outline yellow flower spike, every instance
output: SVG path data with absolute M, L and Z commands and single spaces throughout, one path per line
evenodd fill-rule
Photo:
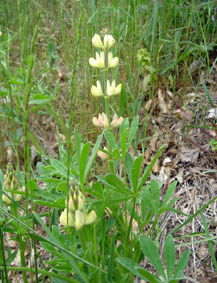
M 85 222 L 85 217 L 83 212 L 79 210 L 76 210 L 75 213 L 75 229 L 78 230 L 79 230 L 84 226 Z
M 59 220 L 61 225 L 66 226 L 67 226 L 67 209 L 65 208 L 63 212 L 61 214 Z M 74 226 L 73 214 L 69 211 L 68 212 L 68 224 L 69 228 L 70 226 Z
M 108 55 L 108 68 L 112 68 L 116 67 L 119 63 L 119 58 L 117 57 L 113 58 L 112 52 L 109 52 Z
M 108 50 L 109 49 L 115 44 L 115 40 L 112 35 L 106 34 L 104 37 L 104 48 Z
M 104 48 L 104 47 L 100 37 L 98 34 L 95 34 L 93 38 L 92 39 L 92 43 L 95 48 L 105 49 Z
M 103 93 L 101 84 L 99 80 L 96 82 L 96 86 L 93 85 L 91 88 L 91 94 L 96 97 L 104 96 L 103 95 Z
M 116 113 L 113 117 L 111 124 L 112 127 L 117 127 L 121 125 L 124 120 L 124 118 L 123 117 L 119 117 L 119 119 Z
M 93 210 L 87 215 L 85 215 L 85 225 L 87 225 L 91 224 L 95 221 L 97 216 L 95 211 Z
M 109 157 L 110 156 L 106 153 L 100 150 L 99 151 L 98 149 L 97 154 L 103 161 L 108 159 Z M 102 149 L 107 151 L 107 148 L 105 147 Z
M 92 67 L 99 68 L 105 68 L 105 54 L 103 51 L 99 53 L 97 51 L 96 54 L 96 59 L 91 57 L 90 59 L 89 57 L 89 63 Z
M 115 80 L 112 81 L 112 83 L 111 85 L 108 79 L 107 84 L 107 95 L 110 96 L 120 94 L 121 90 L 121 84 L 119 84 L 116 88 Z

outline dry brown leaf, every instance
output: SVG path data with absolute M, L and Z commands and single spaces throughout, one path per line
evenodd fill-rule
M 168 108 L 164 100 L 164 99 L 161 89 L 158 89 L 158 93 L 159 105 L 160 108 L 164 114 L 168 113 Z
M 195 149 L 187 148 L 183 146 L 182 146 L 180 154 L 180 158 L 182 162 L 192 162 L 192 163 L 196 162 L 199 156 L 199 151 L 200 153 L 199 149 Z
M 150 109 L 152 104 L 152 100 L 150 98 L 150 101 L 149 99 L 145 105 L 145 108 L 148 113 Z

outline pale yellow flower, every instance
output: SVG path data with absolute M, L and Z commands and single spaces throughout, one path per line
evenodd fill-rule
M 108 50 L 109 49 L 115 44 L 115 40 L 112 35 L 106 34 L 104 37 L 104 48 Z
M 101 84 L 99 80 L 97 80 L 96 85 L 97 86 L 93 85 L 91 88 L 91 94 L 96 97 L 104 96 L 103 95 L 103 93 Z
M 94 125 L 98 127 L 107 128 L 109 127 L 109 122 L 107 117 L 105 113 L 101 113 L 103 114 L 99 114 L 97 119 L 96 117 L 92 118 L 94 119 L 92 120 Z
M 113 117 L 111 124 L 112 127 L 117 127 L 121 125 L 124 120 L 124 118 L 123 117 L 119 117 L 119 119 L 116 113 Z
M 105 68 L 105 54 L 103 51 L 99 53 L 97 51 L 96 54 L 96 59 L 91 57 L 90 59 L 89 57 L 89 63 L 92 67 L 101 68 Z
M 107 95 L 110 96 L 120 94 L 121 90 L 121 84 L 118 84 L 118 86 L 116 86 L 115 81 L 114 79 L 110 85 L 109 79 L 107 82 Z
M 85 215 L 85 225 L 88 225 L 93 223 L 96 219 L 96 213 L 93 209 L 88 215 Z
M 85 217 L 83 212 L 79 210 L 76 210 L 75 213 L 75 229 L 78 230 L 79 230 L 84 226 L 85 222 Z
M 108 68 L 113 68 L 117 66 L 119 62 L 119 58 L 117 57 L 115 57 L 113 58 L 112 52 L 109 52 L 108 55 Z
M 67 226 L 67 211 L 66 207 L 62 213 L 61 213 L 60 217 L 59 221 L 60 219 L 60 224 L 64 226 Z M 70 226 L 74 226 L 73 214 L 68 210 L 68 224 L 69 228 Z
M 104 48 L 104 47 L 100 37 L 98 34 L 95 34 L 93 38 L 92 39 L 92 43 L 95 48 L 105 49 Z

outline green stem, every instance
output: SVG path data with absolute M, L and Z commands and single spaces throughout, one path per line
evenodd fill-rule
M 2 269 L 0 269 L 1 270 L 3 270 L 4 271 L 5 279 L 7 283 L 9 282 L 8 280 L 7 273 L 7 269 L 6 262 L 4 254 L 4 247 L 3 236 L 3 232 L 0 226 L 0 243 L 1 253 L 0 253 L 2 258 L 1 258 L 3 265 Z M 2 278 L 3 279 L 3 275 Z M 3 280 L 1 281 L 3 282 Z
M 134 198 L 133 201 L 133 208 L 132 213 L 131 215 L 129 224 L 127 234 L 126 240 L 126 244 L 127 250 L 126 250 L 127 252 L 127 256 L 129 253 L 130 245 L 129 241 L 130 235 L 130 233 L 132 229 L 132 224 L 134 216 L 136 203 L 136 198 Z
M 67 282 L 79 283 L 79 281 L 75 280 L 75 279 L 63 276 L 62 275 L 47 271 L 39 269 L 38 268 L 38 273 L 46 276 L 58 278 L 66 281 Z M 34 272 L 35 269 L 34 268 L 22 267 L 14 267 L 6 266 L 7 270 L 11 271 L 15 271 L 16 273 L 16 271 L 20 272 L 20 271 L 24 272 L 22 271 L 29 272 Z M 4 270 L 4 266 L 0 266 L 0 270 Z
M 20 255 L 21 264 L 23 268 L 26 268 L 25 255 L 25 248 L 26 246 L 22 239 L 22 235 L 19 235 L 18 238 L 19 245 Z M 23 275 L 23 279 L 24 283 L 28 283 L 27 274 L 26 275 L 26 271 L 25 269 L 22 271 Z

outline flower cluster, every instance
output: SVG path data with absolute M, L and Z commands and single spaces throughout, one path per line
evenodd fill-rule
M 109 127 L 109 121 L 105 113 L 103 113 L 98 115 L 98 119 L 97 117 L 93 117 L 92 121 L 93 123 L 96 127 L 107 128 Z M 111 126 L 112 127 L 117 127 L 121 125 L 124 119 L 125 118 L 121 117 L 118 118 L 117 114 L 115 114 L 112 119 Z
M 123 117 L 119 117 L 115 113 L 111 120 L 110 116 L 110 112 L 109 99 L 112 96 L 117 95 L 121 93 L 121 84 L 116 84 L 115 80 L 109 81 L 109 69 L 117 67 L 119 63 L 119 57 L 114 57 L 110 49 L 115 45 L 115 40 L 112 35 L 103 32 L 104 35 L 103 42 L 99 34 L 95 34 L 92 39 L 92 43 L 94 47 L 101 50 L 98 52 L 96 52 L 96 56 L 94 59 L 93 57 L 89 58 L 89 63 L 92 67 L 102 69 L 104 77 L 103 80 L 104 83 L 103 88 L 99 80 L 96 81 L 96 85 L 92 85 L 91 90 L 91 94 L 95 97 L 105 97 L 105 105 L 106 113 L 99 114 L 98 117 L 93 117 L 92 121 L 95 126 L 104 129 L 109 129 L 119 127 L 122 123 L 124 119 Z M 106 147 L 104 147 L 103 150 L 98 150 L 97 154 L 103 161 L 109 158 Z M 108 151 L 110 152 L 110 148 Z
M 94 210 L 93 209 L 90 213 L 86 213 L 84 205 L 85 203 L 85 198 L 83 194 L 77 189 L 75 189 L 75 191 L 71 193 L 68 202 L 68 206 L 67 203 L 67 199 L 65 203 L 66 207 L 62 213 L 60 217 L 60 224 L 64 226 L 74 227 L 76 230 L 80 230 L 84 225 L 86 225 L 90 224 L 94 222 L 96 218 L 96 214 Z
M 92 43 L 95 48 L 98 48 L 103 50 L 104 51 L 96 52 L 96 58 L 91 57 L 90 59 L 89 57 L 89 63 L 92 67 L 107 70 L 110 68 L 112 68 L 116 67 L 119 63 L 119 59 L 120 58 L 116 57 L 113 58 L 113 56 L 112 52 L 107 51 L 115 44 L 115 41 L 112 35 L 106 34 L 103 41 L 103 43 L 99 35 L 97 34 L 96 33 L 92 39 Z M 111 84 L 109 80 L 107 80 L 107 87 L 105 91 L 105 93 L 103 93 L 102 87 L 100 81 L 96 81 L 96 87 L 94 84 L 91 89 L 91 94 L 96 97 L 101 96 L 110 96 L 120 94 L 121 90 L 121 84 L 116 85 L 115 80 L 113 80 Z
M 20 187 L 20 186 L 19 182 L 11 165 L 9 163 L 7 170 L 7 171 L 4 177 L 3 188 L 3 189 L 10 197 L 16 201 L 20 201 L 22 198 L 22 194 L 15 193 L 14 191 L 20 191 L 20 192 L 24 191 L 24 188 Z M 13 202 L 4 194 L 3 193 L 2 198 L 3 202 L 9 205 Z

